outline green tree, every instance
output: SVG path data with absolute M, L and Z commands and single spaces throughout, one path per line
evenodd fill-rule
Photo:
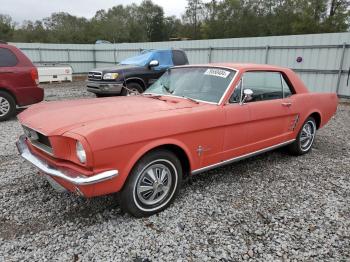
M 0 40 L 26 42 L 63 43 L 93 43 L 99 39 L 107 40 L 114 43 L 131 42 L 164 41 L 178 37 L 186 37 L 194 39 L 202 39 L 280 35 L 334 32 L 343 32 L 349 30 L 350 20 L 350 0 L 212 0 L 204 3 L 200 0 L 188 0 L 182 20 L 174 16 L 166 17 L 162 7 L 155 4 L 150 0 L 143 0 L 140 4 L 118 5 L 106 10 L 98 10 L 92 19 L 88 19 L 71 15 L 67 13 L 55 13 L 44 19 L 36 21 L 26 21 L 19 26 L 15 24 L 9 16 L 0 14 Z
M 13 37 L 13 41 L 16 42 L 49 42 L 48 35 L 49 32 L 45 29 L 43 24 L 42 21 L 34 21 L 36 22 L 28 21 L 24 21 L 21 28 L 18 29 L 14 32 Z
M 49 32 L 48 39 L 49 42 L 66 43 L 82 43 L 87 42 L 88 39 L 87 34 L 87 30 L 88 22 L 86 18 L 82 18 L 74 16 L 64 12 L 57 13 L 53 13 L 50 17 L 44 19 L 43 23 L 47 31 Z
M 8 15 L 0 14 L 0 40 L 7 41 L 11 41 L 12 39 L 13 34 L 15 30 L 15 24 L 12 20 L 12 18 Z
M 195 39 L 199 39 L 200 37 L 200 32 L 201 22 L 203 18 L 203 13 L 204 5 L 202 1 L 200 0 L 187 0 L 187 6 L 184 14 L 182 18 L 185 24 L 189 29 L 190 35 L 191 33 L 191 38 Z
M 182 25 L 181 20 L 177 18 L 174 16 L 164 17 L 164 40 L 168 40 L 171 38 L 177 38 L 182 37 Z
M 144 28 L 146 35 L 147 41 L 160 41 L 164 40 L 164 31 L 165 27 L 164 22 L 164 13 L 163 8 L 159 6 L 154 4 L 151 0 L 143 0 L 138 8 L 138 12 L 140 21 L 139 21 L 143 26 L 144 24 Z
M 323 24 L 325 33 L 326 32 L 340 32 L 345 31 L 349 29 L 350 21 L 350 1 L 348 0 L 331 0 L 328 4 L 328 12 Z

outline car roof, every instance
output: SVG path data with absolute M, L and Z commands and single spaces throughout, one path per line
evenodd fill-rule
M 178 67 L 192 67 L 190 66 L 202 67 L 200 66 L 206 67 L 210 66 L 227 68 L 235 70 L 264 70 L 283 71 L 287 69 L 288 68 L 277 66 L 264 64 L 244 63 L 210 63 L 206 64 L 196 64 L 180 66 L 175 66 Z
M 169 51 L 180 51 L 184 52 L 183 51 L 182 49 L 171 48 L 167 48 L 169 49 L 144 49 L 141 51 L 148 52 L 154 52 Z

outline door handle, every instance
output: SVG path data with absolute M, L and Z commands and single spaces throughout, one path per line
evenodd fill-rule
M 290 102 L 284 102 L 283 101 L 282 106 L 289 107 L 293 104 Z

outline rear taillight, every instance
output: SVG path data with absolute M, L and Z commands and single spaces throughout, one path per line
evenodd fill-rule
M 34 67 L 31 71 L 31 77 L 34 82 L 38 85 L 39 84 L 38 73 L 37 69 L 35 68 Z

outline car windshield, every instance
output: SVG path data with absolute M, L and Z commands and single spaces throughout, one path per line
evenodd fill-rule
M 235 74 L 233 70 L 214 67 L 182 67 L 178 68 L 172 68 L 165 72 L 161 78 L 160 78 L 146 90 L 145 94 L 169 95 L 214 103 L 218 103 L 228 87 Z
M 153 52 L 146 52 L 134 57 L 128 58 L 120 62 L 121 65 L 130 65 L 145 66 L 150 62 L 153 54 Z

